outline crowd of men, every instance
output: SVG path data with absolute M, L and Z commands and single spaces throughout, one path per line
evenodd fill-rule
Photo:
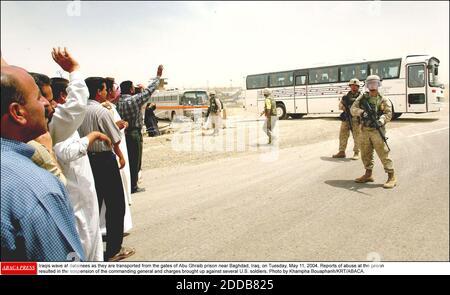
M 132 81 L 124 81 L 118 86 L 112 77 L 83 77 L 78 63 L 66 49 L 54 48 L 52 52 L 53 60 L 65 71 L 69 73 L 69 80 L 59 77 L 51 78 L 41 73 L 31 73 L 22 68 L 8 64 L 2 57 L 1 66 L 1 251 L 1 261 L 65 261 L 77 258 L 83 261 L 119 261 L 136 253 L 133 248 L 123 246 L 123 238 L 132 223 L 126 217 L 132 194 L 143 191 L 138 185 L 138 176 L 141 168 L 142 146 L 143 109 L 158 86 L 163 69 L 160 64 L 155 77 L 148 85 L 135 88 Z M 106 227 L 106 247 L 103 247 L 102 222 Z M 105 217 L 101 219 L 102 210 Z

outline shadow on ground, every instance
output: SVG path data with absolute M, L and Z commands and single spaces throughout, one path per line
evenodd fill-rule
M 324 161 L 337 162 L 337 163 L 342 162 L 348 162 L 355 161 L 357 160 L 353 160 L 350 158 L 340 158 L 324 157 L 320 157 L 320 159 Z
M 400 119 L 393 120 L 393 122 L 398 123 L 415 123 L 413 122 L 422 123 L 431 123 L 439 120 L 439 118 L 398 118 Z
M 372 189 L 383 187 L 383 184 L 365 183 L 357 183 L 353 180 L 328 180 L 323 182 L 326 184 L 334 187 L 346 189 L 350 191 L 352 191 L 363 194 L 368 196 L 372 196 L 371 195 L 364 192 L 358 191 L 361 189 L 367 188 Z
M 337 121 L 340 121 L 339 117 L 319 116 L 317 117 L 309 117 L 297 118 L 295 119 L 290 117 L 286 120 L 293 121 L 300 121 L 307 120 L 305 121 L 318 120 Z

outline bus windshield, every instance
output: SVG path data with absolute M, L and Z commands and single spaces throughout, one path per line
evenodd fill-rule
M 207 104 L 208 99 L 207 97 L 207 93 L 204 91 L 188 91 L 190 92 L 185 92 L 182 98 L 181 104 L 184 105 L 203 105 Z
M 442 85 L 439 81 L 438 76 L 438 72 L 439 62 L 437 59 L 433 58 L 431 58 L 429 62 L 428 69 L 429 81 L 429 85 L 432 87 L 441 87 Z

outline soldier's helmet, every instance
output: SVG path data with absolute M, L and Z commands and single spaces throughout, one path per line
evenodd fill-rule
M 367 77 L 366 81 L 368 82 L 372 80 L 376 80 L 380 81 L 381 80 L 379 76 L 377 75 L 371 75 Z
M 270 89 L 266 88 L 263 90 L 263 95 L 267 96 L 271 94 L 271 93 Z
M 349 86 L 354 85 L 360 86 L 360 81 L 356 78 L 354 78 L 350 80 L 348 84 Z
M 210 97 L 211 96 L 215 96 L 216 94 L 217 93 L 213 90 L 209 92 Z
M 366 82 L 367 88 L 370 90 L 377 90 L 381 85 L 381 80 L 379 76 L 377 75 L 371 75 L 367 77 Z

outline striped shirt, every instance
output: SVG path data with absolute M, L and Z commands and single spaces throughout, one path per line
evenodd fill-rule
M 89 100 L 87 109 L 85 117 L 83 122 L 80 126 L 78 130 L 80 137 L 85 137 L 90 133 L 94 131 L 98 131 L 108 136 L 111 140 L 112 144 L 120 143 L 121 137 L 120 131 L 115 123 L 112 115 L 110 111 L 98 102 L 94 100 Z M 88 150 L 90 152 L 101 152 L 110 151 L 113 149 L 102 141 L 96 140 Z
M 143 125 L 143 120 L 142 107 L 149 99 L 158 86 L 160 81 L 158 77 L 151 81 L 147 88 L 143 90 L 143 92 L 132 96 L 125 94 L 121 96 L 117 104 L 117 110 L 119 114 L 122 119 L 128 122 L 129 126 L 127 129 L 141 129 Z

